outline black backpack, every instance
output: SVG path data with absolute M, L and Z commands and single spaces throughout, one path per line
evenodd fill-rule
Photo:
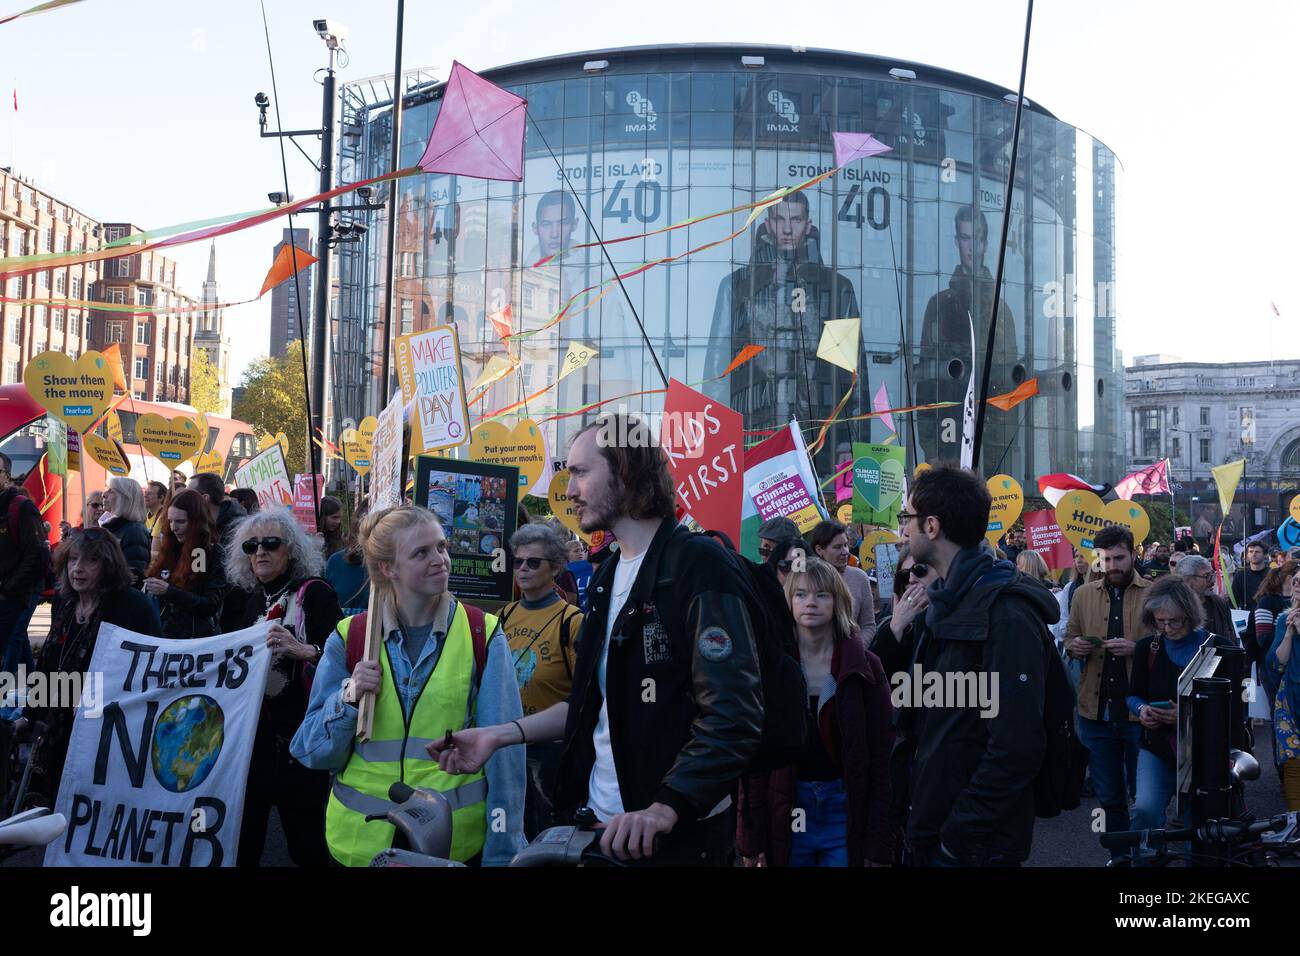
M 811 731 L 806 683 L 798 657 L 794 621 L 784 594 L 772 569 L 748 560 L 735 552 L 729 537 L 721 531 L 704 531 L 699 533 L 719 541 L 731 566 L 749 586 L 746 603 L 754 633 L 763 693 L 764 719 L 760 746 L 745 772 L 766 772 L 788 767 L 802 759 Z
M 1076 809 L 1080 804 L 1088 760 L 1088 751 L 1077 737 L 1075 721 L 1077 698 L 1064 661 L 1057 649 L 1054 641 L 1044 626 L 1043 633 L 1045 665 L 1043 721 L 1045 734 L 1045 748 L 1042 763 L 1033 783 L 1036 816 L 1046 818 L 1058 816 L 1061 812 Z

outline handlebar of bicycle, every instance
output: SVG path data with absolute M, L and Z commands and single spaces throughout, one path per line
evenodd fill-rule
M 1100 844 L 1107 849 L 1119 849 L 1136 847 L 1144 843 L 1152 847 L 1161 847 L 1170 843 L 1185 842 L 1196 840 L 1207 842 L 1233 842 L 1265 833 L 1284 829 L 1291 821 L 1291 815 L 1282 814 L 1261 822 L 1213 820 L 1196 827 L 1122 831 L 1100 834 Z

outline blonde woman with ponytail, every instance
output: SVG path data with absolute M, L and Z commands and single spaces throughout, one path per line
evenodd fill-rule
M 525 767 L 523 748 L 506 748 L 493 755 L 479 773 L 459 777 L 442 772 L 428 745 L 464 728 L 512 723 L 524 716 L 508 644 L 494 616 L 456 600 L 447 588 L 451 561 L 442 527 L 432 512 L 411 505 L 374 512 L 361 524 L 360 539 L 384 639 L 379 662 L 362 660 L 367 614 L 344 618 L 329 638 L 315 676 L 306 716 L 291 745 L 291 755 L 310 768 L 331 770 L 333 777 L 326 817 L 326 839 L 332 856 L 343 865 L 366 866 L 377 853 L 392 846 L 395 829 L 385 821 L 365 822 L 366 815 L 386 812 L 390 785 L 398 781 L 443 792 L 453 812 L 452 859 L 471 864 L 506 865 L 523 846 Z M 366 692 L 375 692 L 375 717 L 370 741 L 356 742 L 357 700 Z

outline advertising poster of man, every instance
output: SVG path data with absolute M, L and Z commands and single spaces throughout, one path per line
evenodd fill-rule
M 721 282 L 715 302 L 706 377 L 719 376 L 738 350 L 749 343 L 766 345 L 766 350 L 713 388 L 713 396 L 744 415 L 747 429 L 779 428 L 795 417 L 805 427 L 830 415 L 852 381 L 851 373 L 817 358 L 816 354 L 825 321 L 859 317 L 857 297 L 851 279 L 824 264 L 807 192 L 799 192 L 770 207 L 752 232 L 752 259 Z M 827 440 L 827 461 L 818 463 L 818 470 L 829 474 L 830 452 L 857 432 L 849 426 L 835 426 Z M 861 405 L 861 380 L 848 408 Z M 860 373 L 866 364 L 859 359 Z
M 985 260 L 990 245 L 988 215 L 970 205 L 961 205 L 953 215 L 953 239 L 958 259 L 946 286 L 927 301 L 921 327 L 919 357 L 915 377 L 918 403 L 961 402 L 964 398 L 971 373 L 971 323 L 974 327 L 976 389 L 978 393 L 992 312 L 993 275 Z M 922 454 L 926 460 L 958 460 L 962 433 L 960 410 L 948 408 L 917 414 L 917 425 Z M 1023 378 L 1023 368 L 1018 376 L 1017 322 L 1006 301 L 1000 302 L 989 394 L 994 395 L 1012 390 Z M 992 467 L 1013 440 L 1015 419 L 994 411 L 986 417 L 981 459 Z

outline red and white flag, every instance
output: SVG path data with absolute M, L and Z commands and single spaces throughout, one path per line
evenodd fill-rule
M 1115 485 L 1115 492 L 1122 499 L 1130 501 L 1135 494 L 1171 494 L 1168 478 L 1168 461 L 1163 459 L 1154 464 L 1127 476 Z
M 1055 473 L 1038 478 L 1038 484 L 1040 493 L 1054 508 L 1068 491 L 1083 490 L 1091 491 L 1099 496 L 1103 497 L 1112 490 L 1109 483 L 1093 484 L 1075 475 L 1067 473 Z

